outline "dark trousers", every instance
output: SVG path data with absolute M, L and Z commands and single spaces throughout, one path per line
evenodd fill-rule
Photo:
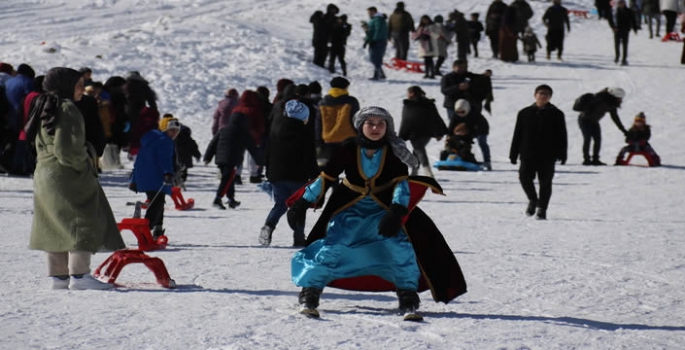
M 156 226 L 163 226 L 164 211 L 165 199 L 165 194 L 161 191 L 145 191 L 148 203 L 147 208 L 145 214 L 145 219 L 149 220 L 149 226 L 151 230 Z
M 322 43 L 318 43 L 314 44 L 314 52 L 313 63 L 321 67 L 324 67 L 325 65 L 326 58 L 328 54 L 328 47 L 326 42 Z
M 425 73 L 425 77 L 431 77 L 431 78 L 435 76 L 435 68 L 433 58 L 432 56 L 425 56 L 424 59 Z
M 524 191 L 529 201 L 536 201 L 538 207 L 546 210 L 548 206 L 552 193 L 552 181 L 555 171 L 555 161 L 550 161 L 537 162 L 521 160 L 521 164 L 519 170 L 519 180 Z M 534 183 L 535 176 L 537 176 L 539 184 L 539 196 L 537 195 Z
M 272 185 L 274 205 L 267 217 L 265 224 L 272 228 L 276 227 L 280 219 L 287 211 L 286 200 L 306 184 L 304 182 L 290 181 L 274 181 Z M 292 227 L 294 234 L 294 241 L 304 241 L 304 226 Z
M 471 40 L 471 44 L 473 48 L 474 52 L 474 57 L 479 57 L 478 48 L 478 43 L 480 38 L 472 38 Z
M 427 155 L 426 147 L 430 140 L 430 137 L 420 137 L 422 138 L 412 139 L 410 141 L 413 149 L 413 153 L 419 161 L 421 166 L 430 167 L 429 159 Z M 413 175 L 417 175 L 414 172 Z M 414 170 L 417 171 L 418 169 Z
M 469 40 L 463 38 L 457 42 L 457 58 L 461 60 L 467 61 L 468 60 L 467 56 L 469 52 L 470 42 Z
M 616 31 L 614 33 L 615 55 L 615 62 L 618 62 L 619 58 L 620 49 L 622 45 L 622 56 L 621 61 L 625 63 L 627 59 L 628 49 L 628 43 L 629 39 L 630 31 Z
M 343 76 L 347 76 L 345 57 L 345 53 L 346 49 L 345 46 L 331 46 L 329 52 L 329 65 L 328 67 L 330 72 L 333 73 L 335 72 L 335 64 L 336 58 L 340 63 Z
M 560 59 L 563 53 L 565 33 L 563 27 L 561 30 L 555 29 L 550 29 L 546 35 L 547 47 L 547 53 L 549 56 L 553 50 L 559 50 L 557 54 Z
M 407 57 L 409 46 L 409 34 L 405 32 L 392 32 L 391 35 L 395 49 L 396 53 L 395 54 L 395 58 L 407 61 Z
M 578 121 L 583 137 L 583 144 L 582 148 L 584 160 L 589 160 L 590 158 L 589 154 L 590 144 L 591 141 L 594 141 L 593 149 L 592 158 L 598 160 L 602 142 L 601 129 L 599 122 L 595 122 L 582 120 L 582 114 Z
M 667 10 L 662 11 L 662 12 L 666 18 L 666 33 L 669 33 L 674 32 L 677 16 L 677 12 L 668 10 Z
M 499 56 L 499 42 L 500 40 L 499 35 L 499 29 L 495 31 L 494 30 L 488 35 L 490 39 L 490 43 L 493 54 L 493 58 L 498 58 Z
M 446 57 L 442 56 L 438 56 L 437 62 L 436 63 L 434 67 L 434 70 L 435 74 L 439 74 L 440 70 L 440 69 L 442 65 L 446 59 Z
M 221 178 L 220 182 L 219 187 L 216 194 L 216 198 L 221 198 L 225 196 L 230 200 L 233 200 L 235 195 L 235 186 L 234 179 L 236 171 L 235 168 L 236 167 L 224 165 L 220 165 L 219 168 L 221 172 Z

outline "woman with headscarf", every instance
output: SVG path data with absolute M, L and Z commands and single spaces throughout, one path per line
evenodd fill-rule
M 94 161 L 96 156 L 93 148 L 86 143 L 84 121 L 74 102 L 82 97 L 84 90 L 84 80 L 80 73 L 70 68 L 53 68 L 46 74 L 43 84 L 44 94 L 37 97 L 26 127 L 28 141 L 34 141 L 37 154 L 37 164 L 34 175 L 34 214 L 29 248 L 47 252 L 48 273 L 52 280 L 52 288 L 77 290 L 88 289 L 102 290 L 112 288 L 112 284 L 100 282 L 89 274 L 91 255 L 103 249 L 114 250 L 125 247 L 107 199 L 99 183 Z
M 327 204 L 307 239 L 308 246 L 292 258 L 292 281 L 303 288 L 299 295 L 299 301 L 303 306 L 302 314 L 312 317 L 318 317 L 319 296 L 325 286 L 364 291 L 396 291 L 399 301 L 399 307 L 406 320 L 416 320 L 422 318 L 415 313 L 420 301 L 417 292 L 430 288 L 436 301 L 447 302 L 466 292 L 466 286 L 459 266 L 451 250 L 430 218 L 419 208 L 415 206 L 428 188 L 441 195 L 442 191 L 436 181 L 428 177 L 408 177 L 407 166 L 416 167 L 418 162 L 395 132 L 392 116 L 381 107 L 365 107 L 354 115 L 354 124 L 359 137 L 347 140 L 328 164 L 320 176 L 292 197 L 288 218 L 291 227 L 303 225 L 306 209 L 324 200 L 326 190 L 337 181 L 339 175 L 344 172 L 346 176 L 334 190 Z

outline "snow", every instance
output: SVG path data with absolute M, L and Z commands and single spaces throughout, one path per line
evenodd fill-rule
M 646 28 L 630 38 L 629 67 L 613 64 L 613 36 L 605 21 L 573 17 L 563 62 L 545 60 L 542 50 L 536 63 L 509 64 L 492 59 L 487 38 L 479 43 L 482 58 L 469 60 L 470 70 L 479 73 L 492 68 L 495 96 L 489 141 L 493 156 L 493 172 L 435 172 L 447 196 L 428 195 L 420 205 L 440 227 L 463 269 L 470 291 L 447 305 L 433 302 L 429 292 L 421 293 L 424 324 L 406 323 L 394 314 L 397 302 L 394 293 L 359 293 L 326 288 L 321 299 L 321 321 L 307 319 L 297 314 L 297 287 L 290 281 L 291 235 L 283 217 L 270 248 L 258 247 L 257 235 L 273 202 L 252 183 L 237 187 L 238 210 L 219 211 L 210 207 L 218 181 L 213 165 L 192 168 L 185 197 L 196 199 L 195 211 L 166 210 L 165 224 L 170 241 L 168 249 L 149 253 L 163 259 L 178 288 L 168 291 L 155 285 L 153 275 L 142 265 L 127 265 L 117 281 L 131 287 L 108 292 L 48 290 L 45 253 L 26 249 L 32 217 L 32 179 L 0 177 L 0 348 L 5 349 L 447 349 L 685 349 L 685 247 L 683 209 L 685 154 L 682 149 L 685 126 L 682 110 L 685 75 L 679 62 L 682 45 L 649 38 Z M 159 94 L 161 113 L 171 112 L 192 128 L 203 151 L 210 139 L 211 114 L 226 88 L 251 89 L 264 84 L 275 94 L 275 82 L 284 76 L 302 84 L 317 80 L 327 89 L 331 74 L 312 65 L 310 13 L 326 6 L 315 0 L 4 0 L 0 6 L 0 60 L 14 64 L 29 62 L 39 74 L 54 66 L 91 67 L 95 81 L 137 69 Z M 569 141 L 568 165 L 558 167 L 547 221 L 536 221 L 522 214 L 527 203 L 517 178 L 517 167 L 507 160 L 516 112 L 533 102 L 533 88 L 545 82 L 554 88 L 553 102 L 566 113 Z M 575 96 L 609 86 L 622 86 L 628 93 L 618 114 L 628 127 L 634 115 L 643 110 L 653 128 L 652 146 L 660 153 L 664 167 L 582 167 L 581 137 L 572 105 Z M 388 81 L 370 82 L 371 69 L 362 46 L 361 22 L 369 5 L 391 13 L 395 0 L 343 0 L 338 5 L 354 26 L 347 53 L 352 93 L 364 105 L 384 106 L 398 119 L 407 87 L 418 84 L 442 105 L 439 82 L 423 80 L 420 75 L 387 70 Z M 131 216 L 133 209 L 125 203 L 142 198 L 126 188 L 131 162 L 125 162 L 127 169 L 107 172 L 100 179 L 118 220 Z M 612 163 L 624 140 L 608 117 L 603 119 L 603 161 Z M 429 3 L 407 2 L 407 8 L 417 20 L 423 13 L 444 15 L 455 7 L 452 1 L 434 0 Z M 481 12 L 481 20 L 490 1 L 462 0 L 456 8 L 466 13 Z M 542 41 L 545 31 L 539 19 L 549 2 L 530 1 L 536 15 L 531 23 Z M 592 9 L 593 0 L 566 2 L 568 9 Z M 138 244 L 130 231 L 122 234 L 129 248 Z M 93 256 L 93 269 L 108 257 L 106 252 Z M 432 141 L 428 150 L 436 158 L 442 144 Z M 320 211 L 308 215 L 308 229 Z M 447 63 L 455 59 L 452 45 Z M 385 60 L 393 56 L 390 46 Z

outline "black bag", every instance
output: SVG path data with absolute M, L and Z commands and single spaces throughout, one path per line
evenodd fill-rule
M 592 93 L 585 93 L 578 97 L 574 102 L 572 109 L 575 111 L 582 112 L 586 111 L 589 106 L 590 102 L 594 96 L 594 94 Z

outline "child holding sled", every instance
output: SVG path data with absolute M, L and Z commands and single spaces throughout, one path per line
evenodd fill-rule
M 627 152 L 646 152 L 653 160 L 654 165 L 660 165 L 660 158 L 648 142 L 651 136 L 651 129 L 650 125 L 646 124 L 646 118 L 643 112 L 640 112 L 634 119 L 634 123 L 627 132 L 625 141 L 629 144 L 622 148 L 617 157 L 615 165 L 626 165 L 624 159 Z

